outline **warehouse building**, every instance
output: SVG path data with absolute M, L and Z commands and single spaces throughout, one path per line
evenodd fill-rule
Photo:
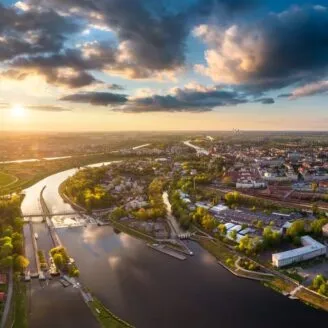
M 303 246 L 299 248 L 284 252 L 272 254 L 272 261 L 273 265 L 277 267 L 281 267 L 289 265 L 303 261 L 311 259 L 318 256 L 325 255 L 327 250 L 326 246 L 318 242 L 309 236 L 301 236 L 301 242 Z

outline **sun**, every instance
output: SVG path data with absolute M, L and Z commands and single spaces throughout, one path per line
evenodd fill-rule
M 11 111 L 11 115 L 16 118 L 22 118 L 26 116 L 27 112 L 27 110 L 21 105 L 17 104 L 13 106 L 12 106 L 11 110 L 9 111 Z

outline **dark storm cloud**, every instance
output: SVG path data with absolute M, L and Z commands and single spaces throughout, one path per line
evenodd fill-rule
M 67 38 L 67 36 L 77 32 L 81 27 L 73 19 L 68 19 L 61 16 L 53 10 L 49 10 L 41 13 L 37 11 L 32 10 L 20 13 L 16 10 L 12 8 L 8 8 L 0 4 L 0 61 L 8 60 L 20 55 L 36 54 L 48 52 L 55 52 L 61 50 Z
M 252 1 L 240 0 L 235 1 L 227 0 L 200 0 L 190 4 L 186 1 L 182 1 L 182 5 L 167 0 L 154 1 L 150 0 L 101 0 L 95 1 L 65 0 L 28 0 L 27 2 L 32 8 L 45 9 L 52 9 L 85 19 L 92 24 L 106 26 L 116 34 L 119 44 L 119 48 L 115 50 L 115 60 L 108 60 L 105 56 L 101 57 L 103 64 L 98 67 L 107 65 L 107 71 L 118 73 L 130 78 L 153 78 L 162 72 L 174 72 L 185 66 L 186 39 L 193 26 L 213 12 L 219 16 L 225 11 L 232 12 L 244 9 Z M 172 2 L 176 5 L 172 7 Z
M 207 56 L 207 65 L 196 65 L 197 70 L 209 76 L 214 80 L 219 82 L 223 75 L 236 84 L 242 84 L 247 90 L 260 93 L 272 89 L 278 89 L 292 85 L 302 85 L 317 81 L 328 73 L 328 10 L 320 8 L 307 6 L 309 7 L 294 7 L 284 12 L 277 14 L 269 14 L 264 20 L 245 24 L 237 24 L 226 30 L 219 26 L 208 25 L 206 29 L 200 30 L 199 35 L 209 46 L 211 56 Z M 235 50 L 231 54 L 231 46 Z M 225 48 L 228 42 L 230 48 Z
M 285 78 L 290 77 L 294 78 L 296 82 L 307 81 L 322 77 L 322 73 L 327 73 L 328 63 L 328 11 L 317 10 L 313 8 L 311 9 L 296 9 L 283 13 L 279 16 L 274 16 L 270 19 L 262 24 L 266 42 L 266 50 L 263 63 L 259 68 L 255 74 L 255 78 L 276 80 L 277 87 L 285 85 Z
M 209 89 L 201 91 L 194 89 L 176 89 L 173 94 L 163 95 L 154 95 L 147 97 L 142 97 L 131 99 L 127 103 L 122 106 L 115 107 L 114 110 L 119 111 L 135 113 L 150 112 L 201 112 L 210 111 L 217 107 L 234 105 L 243 104 L 248 102 L 247 96 L 237 92 L 229 90 L 219 90 Z
M 78 103 L 82 103 L 100 106 L 106 106 L 111 105 L 124 104 L 127 100 L 127 96 L 123 94 L 117 94 L 106 92 L 83 92 L 85 93 L 70 94 L 72 95 L 65 96 L 59 99 L 59 100 L 64 101 L 66 101 Z

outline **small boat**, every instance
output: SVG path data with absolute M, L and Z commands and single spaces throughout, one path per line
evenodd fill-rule
M 35 233 L 34 234 L 35 239 L 38 239 L 38 235 L 39 234 Z

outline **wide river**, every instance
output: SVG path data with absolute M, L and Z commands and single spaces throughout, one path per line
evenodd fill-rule
M 328 314 L 314 309 L 297 301 L 291 300 L 263 286 L 259 283 L 235 277 L 216 263 L 215 259 L 195 243 L 190 242 L 188 246 L 196 253 L 185 261 L 180 261 L 150 249 L 143 242 L 123 233 L 116 234 L 111 227 L 88 226 L 76 228 L 58 228 L 58 234 L 71 255 L 75 258 L 81 274 L 81 280 L 113 312 L 137 327 L 145 328 L 216 327 L 226 328 L 251 327 L 287 327 L 308 327 L 313 324 L 323 327 L 327 325 Z M 44 197 L 50 209 L 54 212 L 72 211 L 69 205 L 64 203 L 58 193 L 59 184 L 77 170 L 73 169 L 50 176 L 25 190 L 26 196 L 22 204 L 23 214 L 40 212 L 39 195 L 42 188 L 46 185 Z

